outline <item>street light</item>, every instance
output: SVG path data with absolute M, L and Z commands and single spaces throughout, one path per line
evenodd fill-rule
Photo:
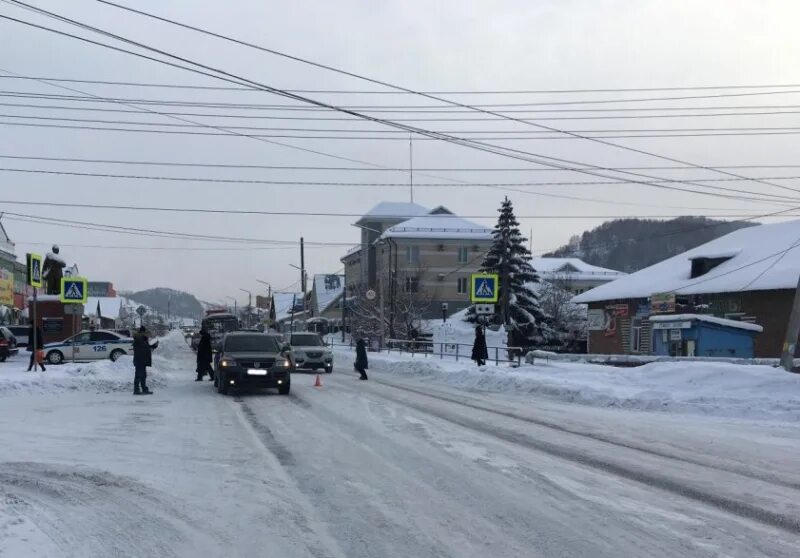
M 241 288 L 239 288 L 239 290 L 247 293 L 248 295 L 248 306 L 247 323 L 248 329 L 252 324 L 251 325 L 252 305 L 252 293 L 248 290 Z

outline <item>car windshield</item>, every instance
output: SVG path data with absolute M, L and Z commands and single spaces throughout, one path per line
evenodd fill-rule
M 277 341 L 274 337 L 266 335 L 234 335 L 228 337 L 225 341 L 225 350 L 232 352 L 268 352 L 275 353 L 280 351 Z
M 322 346 L 323 344 L 321 339 L 319 335 L 313 334 L 297 334 L 291 336 L 291 345 L 296 346 Z

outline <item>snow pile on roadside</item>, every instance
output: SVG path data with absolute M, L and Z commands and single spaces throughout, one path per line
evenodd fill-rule
M 745 366 L 727 363 L 707 362 L 671 362 L 653 363 L 634 368 L 624 368 L 578 363 L 556 363 L 528 365 L 517 368 L 490 365 L 480 369 L 470 362 L 413 357 L 406 355 L 370 353 L 370 370 L 397 375 L 412 376 L 469 390 L 541 395 L 559 400 L 589 405 L 640 410 L 793 421 L 800 422 L 800 375 L 787 373 L 780 369 L 767 366 Z
M 101 393 L 132 391 L 134 371 L 132 356 L 126 355 L 113 362 L 109 359 L 84 363 L 67 363 L 56 366 L 46 364 L 46 371 L 27 372 L 29 353 L 22 354 L 0 365 L 0 396 L 11 395 L 18 393 L 50 393 L 76 390 Z M 181 354 L 188 350 L 180 332 L 172 332 L 165 337 L 159 339 L 159 346 L 153 353 L 153 366 L 148 369 L 148 386 L 154 388 L 166 387 L 169 373 L 179 371 L 181 361 L 186 357 Z

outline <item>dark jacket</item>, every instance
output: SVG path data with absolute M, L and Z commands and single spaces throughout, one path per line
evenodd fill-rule
M 476 329 L 475 340 L 472 349 L 471 359 L 475 361 L 484 361 L 488 359 L 488 351 L 484 334 L 481 326 L 477 326 Z
M 41 327 L 36 327 L 36 350 L 44 350 L 43 332 Z M 34 329 L 32 325 L 28 328 L 28 345 L 26 350 L 29 352 L 33 352 L 33 341 Z
M 146 334 L 142 333 L 137 333 L 134 337 L 133 347 L 134 353 L 134 366 L 152 366 L 152 360 L 151 351 L 157 347 L 158 341 L 152 345 L 149 344 L 149 340 Z
M 207 331 L 203 331 L 201 334 L 200 340 L 197 347 L 197 364 L 201 363 L 206 364 L 212 361 L 213 355 L 211 340 L 211 336 Z
M 361 368 L 368 369 L 368 361 L 366 348 L 366 344 L 363 339 L 359 339 L 356 344 L 356 355 L 355 366 L 357 369 Z

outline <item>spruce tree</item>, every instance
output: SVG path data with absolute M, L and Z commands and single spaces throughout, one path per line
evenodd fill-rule
M 531 254 L 526 245 L 527 239 L 521 234 L 518 222 L 514 214 L 512 202 L 506 196 L 499 210 L 500 215 L 492 234 L 493 242 L 480 268 L 480 273 L 495 273 L 500 276 L 499 297 L 495 315 L 489 321 L 496 324 L 503 324 L 503 303 L 508 295 L 508 314 L 505 318 L 506 329 L 509 333 L 509 346 L 526 346 L 550 342 L 555 335 L 548 318 L 541 309 L 533 285 L 539 282 L 538 275 L 530 263 Z M 471 322 L 478 321 L 472 306 L 467 313 L 467 320 Z

